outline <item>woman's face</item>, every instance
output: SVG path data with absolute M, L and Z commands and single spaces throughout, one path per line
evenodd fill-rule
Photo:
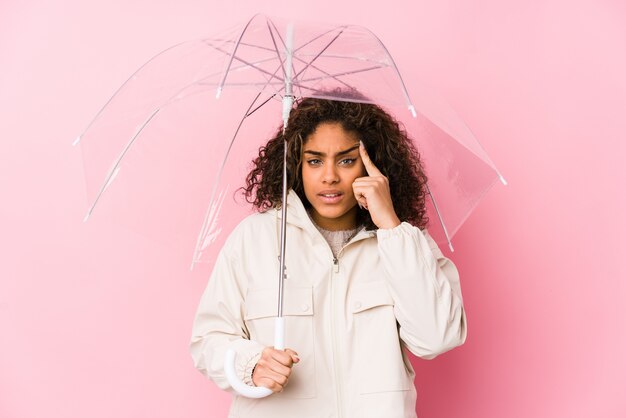
M 305 195 L 312 206 L 312 217 L 316 224 L 327 230 L 342 230 L 351 229 L 356 226 L 357 202 L 353 193 L 352 184 L 355 179 L 365 175 L 365 170 L 359 152 L 359 139 L 354 132 L 345 131 L 339 123 L 320 123 L 315 131 L 307 137 L 303 147 L 302 164 L 302 177 Z

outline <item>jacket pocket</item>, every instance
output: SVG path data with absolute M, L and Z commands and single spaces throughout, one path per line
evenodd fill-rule
M 316 396 L 315 349 L 315 343 L 313 321 L 314 315 L 312 286 L 300 287 L 285 283 L 283 301 L 283 315 L 285 319 L 285 347 L 296 351 L 301 361 L 294 365 L 287 384 L 282 392 L 271 396 L 290 398 L 312 398 Z M 278 311 L 278 292 L 276 288 L 265 288 L 261 289 L 249 289 L 246 296 L 245 307 L 246 311 L 244 317 L 251 339 L 256 341 L 266 346 L 274 346 L 275 321 Z
M 351 292 L 350 303 L 353 322 L 355 341 L 354 349 L 355 365 L 359 373 L 358 388 L 361 394 L 391 391 L 405 391 L 410 389 L 413 384 L 410 374 L 405 365 L 397 323 L 394 313 L 394 302 L 384 281 L 377 281 L 355 285 Z

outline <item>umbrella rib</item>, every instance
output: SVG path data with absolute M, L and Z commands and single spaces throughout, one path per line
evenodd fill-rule
M 319 92 L 324 92 L 324 90 L 315 88 L 311 86 L 304 85 L 303 82 L 307 82 L 311 81 L 320 80 L 327 78 L 334 78 L 341 82 L 345 85 L 350 88 L 354 88 L 354 87 L 336 78 L 339 76 L 348 75 L 357 73 L 361 72 L 370 71 L 381 68 L 386 68 L 381 66 L 382 67 L 371 67 L 371 68 L 352 71 L 336 74 L 331 74 L 327 77 L 319 77 L 298 81 L 293 82 L 294 87 L 298 87 L 302 89 Z M 229 85 L 234 86 L 249 86 L 260 85 L 269 86 L 279 86 L 284 87 L 284 83 L 280 83 L 275 81 L 274 82 L 260 83 L 262 82 L 252 83 L 229 83 Z M 213 86 L 218 85 L 215 83 L 199 82 L 196 84 Z M 285 88 L 275 89 L 275 90 L 278 95 Z
M 189 84 L 181 89 L 172 96 L 162 105 L 156 108 L 146 119 L 124 148 L 118 157 L 114 165 L 110 170 L 100 190 L 86 216 L 85 220 L 89 218 L 100 198 L 108 186 L 113 176 L 117 173 L 119 165 L 126 154 L 144 129 L 159 112 L 163 108 L 173 103 L 175 98 L 188 87 L 192 86 L 199 83 L 194 82 Z M 267 85 L 271 84 L 268 81 L 251 104 L 244 117 L 244 119 L 256 111 L 274 97 L 278 93 L 276 93 L 271 96 L 261 104 L 251 111 L 250 110 Z M 237 130 L 237 133 L 243 122 L 243 118 Z M 270 76 L 274 76 L 271 73 Z
M 270 23 L 279 38 L 284 49 L 287 50 L 287 45 L 275 24 L 272 20 L 268 18 L 268 28 Z M 301 46 L 301 47 L 296 49 L 292 49 L 291 54 L 292 58 L 294 58 L 297 51 L 302 47 L 309 44 L 307 42 L 306 44 Z M 292 59 L 291 66 L 291 74 L 295 74 L 295 67 Z M 269 30 L 272 35 L 272 40 L 274 43 L 276 50 L 278 50 L 271 29 Z M 286 75 L 286 71 L 283 66 L 283 74 Z M 293 76 L 290 81 L 293 87 Z M 281 63 L 282 66 L 282 60 Z
M 379 64 L 378 67 L 367 68 L 369 69 L 375 69 L 380 68 L 389 67 L 389 64 L 383 63 L 377 60 L 359 59 L 359 61 L 364 62 L 373 62 Z M 275 60 L 277 59 L 273 57 L 271 58 L 267 58 L 252 62 L 251 65 L 256 69 L 256 64 L 261 64 Z M 246 63 L 241 65 L 231 67 L 231 71 L 238 70 L 252 66 Z M 350 57 L 346 57 L 331 55 L 325 55 L 322 57 L 327 58 L 327 57 L 334 58 L 354 60 L 354 58 Z M 221 73 L 221 71 L 216 71 L 204 77 L 197 82 L 200 82 L 205 79 L 210 78 Z M 315 65 L 311 65 L 311 67 L 323 73 L 327 74 L 332 77 L 333 75 L 325 72 Z M 302 62 L 306 62 L 305 60 L 295 55 L 294 58 Z M 228 83 L 231 85 L 245 85 L 245 83 Z M 341 73 L 340 75 L 350 74 L 350 71 L 345 73 Z M 365 70 L 355 70 L 355 72 L 361 72 Z M 204 44 L 216 48 L 212 45 L 208 44 Z M 224 51 L 218 51 L 221 52 L 228 54 Z M 215 84 L 217 85 L 217 81 Z
M 371 71 L 378 69 L 387 68 L 387 65 L 382 66 L 370 67 L 357 70 L 349 71 L 333 74 L 328 74 L 328 77 L 317 77 L 300 80 L 300 82 L 294 82 L 294 85 L 307 89 L 314 89 L 301 84 L 307 82 L 325 79 L 326 78 L 332 78 L 364 72 Z M 238 83 L 230 83 L 229 85 L 237 86 L 254 85 L 262 83 L 249 83 L 242 82 Z M 275 81 L 267 84 L 275 85 L 279 85 L 283 83 Z M 215 85 L 205 82 L 199 81 L 198 84 Z
M 340 27 L 331 29 L 317 36 L 316 36 L 294 50 L 294 58 L 301 62 L 305 64 L 308 62 L 295 54 L 298 51 L 317 40 L 331 32 L 341 29 L 339 33 L 311 62 L 306 65 L 302 71 L 296 74 L 295 79 L 309 66 L 325 74 L 329 75 L 327 72 L 322 70 L 316 66 L 312 65 L 313 61 L 314 61 L 318 58 L 320 54 L 324 52 L 345 29 L 348 26 L 340 26 Z M 277 29 L 273 21 L 270 18 L 269 21 L 272 25 L 276 31 L 282 44 L 286 47 L 284 40 Z M 340 80 L 335 77 L 332 77 L 337 81 L 343 84 L 349 88 L 354 88 L 342 80 Z M 295 65 L 293 69 L 295 73 Z
M 439 210 L 436 200 L 429 187 L 426 183 L 427 192 L 429 196 L 430 196 L 433 203 L 434 208 L 438 216 L 440 223 L 442 227 L 448 243 L 449 247 L 452 252 L 454 252 L 454 251 L 450 238 L 447 228 L 443 220 L 443 218 Z
M 322 80 L 330 77 L 335 78 L 342 76 L 355 74 L 365 72 L 372 71 L 377 69 L 386 68 L 386 66 L 376 66 L 374 67 L 370 67 L 357 70 L 347 71 L 339 73 L 332 74 L 328 74 L 328 77 L 319 76 L 317 77 L 305 79 L 301 80 L 301 82 L 307 82 L 319 80 Z
M 329 73 L 325 71 L 314 65 L 311 65 L 311 67 L 329 77 L 323 77 L 321 78 L 326 78 L 330 77 L 335 79 L 338 82 L 349 88 L 353 88 L 354 87 L 350 85 L 344 81 L 337 78 L 336 76 Z M 303 63 L 306 63 L 306 61 L 298 56 L 294 56 L 294 58 Z M 302 80 L 304 81 L 308 81 L 313 80 L 315 79 L 311 79 L 307 80 Z M 343 74 L 338 74 L 341 75 Z
M 261 85 L 265 86 L 269 85 L 274 86 L 278 85 L 282 87 L 279 89 L 274 88 L 274 96 L 280 94 L 280 92 L 284 90 L 284 84 L 275 82 L 271 83 L 263 83 L 259 82 L 254 84 L 246 83 L 229 83 L 229 86 L 257 86 Z M 317 88 L 306 86 L 301 86 L 298 84 L 294 83 L 294 87 L 301 87 L 307 90 L 313 91 L 314 92 L 325 93 L 326 91 Z M 202 85 L 212 86 L 216 86 L 218 83 L 198 83 Z
M 271 78 L 276 78 L 284 82 L 284 80 L 276 76 L 276 70 L 273 75 L 267 71 L 262 69 L 251 63 L 246 61 L 239 57 L 235 55 L 236 52 L 247 29 L 252 22 L 257 16 L 256 14 L 246 25 L 242 31 L 238 39 L 237 44 L 233 47 L 233 52 L 229 54 L 224 50 L 206 42 L 208 45 L 221 52 L 229 55 L 230 59 L 228 65 L 221 82 L 218 87 L 218 98 L 224 84 L 231 66 L 234 59 L 236 59 L 241 62 L 256 69 L 262 73 L 268 74 Z M 268 82 L 269 85 L 269 79 Z
M 247 113 L 246 113 L 245 117 L 247 117 L 253 114 L 254 113 L 265 104 L 276 96 L 276 92 L 275 94 L 273 94 L 265 100 L 265 101 L 255 108 Z M 255 100 L 256 102 L 256 99 Z M 254 102 L 253 103 L 254 105 Z
M 87 220 L 92 213 L 94 209 L 100 198 L 108 186 L 111 181 L 113 176 L 117 173 L 119 165 L 126 154 L 136 139 L 150 121 L 154 118 L 161 108 L 160 107 L 155 110 L 152 113 L 143 123 L 127 144 L 118 157 L 105 179 L 104 183 L 95 199 L 84 220 Z
M 255 48 L 266 51 L 272 51 L 272 49 L 270 48 L 259 45 L 246 42 L 240 42 L 239 44 L 243 46 L 245 46 Z M 236 42 L 231 39 L 213 38 L 207 38 L 203 40 L 205 41 L 209 40 L 220 41 L 226 43 L 232 43 Z
M 155 110 L 154 110 L 152 115 L 145 121 L 137 135 L 143 130 L 143 129 L 151 120 L 153 116 L 163 108 L 173 103 L 177 98 L 182 99 L 186 97 L 179 97 L 181 93 L 185 91 L 186 89 L 195 85 L 212 85 L 208 83 L 204 83 L 200 81 L 195 81 L 184 86 L 175 93 L 167 100 Z M 264 84 L 260 83 L 256 83 L 253 85 L 263 85 L 259 93 L 263 92 L 267 86 L 282 85 L 277 82 L 271 83 L 268 79 Z M 272 96 L 262 104 L 265 104 L 279 93 L 275 92 Z M 281 79 L 274 75 L 278 70 L 278 68 L 273 75 L 268 72 L 271 78 L 276 78 Z M 241 83 L 241 85 L 248 85 L 250 84 Z M 252 113 L 257 110 L 260 106 L 255 109 Z M 253 102 L 253 105 L 256 100 L 256 98 Z M 238 84 L 233 83 L 234 86 Z M 274 89 L 276 92 L 276 88 Z
M 202 226 L 200 235 L 198 237 L 194 257 L 192 264 L 199 258 L 198 256 L 199 248 L 205 247 L 204 239 L 209 221 L 210 209 L 213 203 L 219 182 L 223 173 L 226 161 L 230 153 L 235 140 L 246 118 L 253 113 L 259 108 L 268 102 L 273 96 L 266 100 L 252 111 L 250 111 L 262 93 L 261 90 L 254 99 L 244 114 L 238 125 L 226 151 L 218 172 L 211 192 L 211 196 L 209 204 L 209 212 L 206 216 Z
M 239 45 L 258 49 L 270 52 L 275 50 L 274 49 L 258 45 L 245 42 L 240 42 Z M 208 38 L 201 41 L 207 43 L 210 41 L 218 41 L 226 43 L 234 43 L 237 41 L 230 40 L 226 40 L 218 38 Z M 329 55 L 325 55 L 323 56 L 329 58 L 348 59 L 354 59 L 354 57 L 350 57 L 339 55 L 331 54 Z M 321 35 L 294 49 L 294 53 L 298 51 L 314 41 L 314 40 L 324 35 Z M 359 61 L 374 62 L 381 62 L 377 60 L 373 60 L 366 58 L 359 58 Z M 284 43 L 279 33 L 277 32 L 279 38 L 284 45 Z M 328 31 L 327 33 L 332 31 Z
M 273 58 L 267 58 L 252 62 L 253 68 L 257 69 L 256 65 L 261 64 L 275 60 L 277 58 L 271 57 Z M 245 64 L 237 66 L 231 66 L 231 71 L 243 69 L 248 68 L 252 65 Z M 198 81 L 199 82 L 205 79 L 213 77 L 213 76 L 221 74 L 221 71 L 217 71 L 207 75 Z M 204 44 L 210 46 L 213 48 L 218 49 L 214 46 L 206 43 Z M 217 50 L 224 53 L 229 54 L 222 50 Z M 235 83 L 229 84 L 230 85 L 237 84 Z
M 235 54 L 243 37 L 246 32 L 247 28 L 249 27 L 253 20 L 255 20 L 258 15 L 255 15 L 248 21 L 238 37 L 237 43 L 233 47 L 233 49 L 223 77 L 218 88 L 217 94 L 219 98 L 219 96 L 221 89 L 224 84 L 229 73 L 229 71 L 235 57 Z M 219 51 L 224 53 L 224 51 L 212 45 L 210 45 Z
M 271 48 L 265 47 L 262 46 L 244 42 L 240 42 L 240 45 L 244 46 L 248 46 L 266 51 L 275 51 Z M 332 58 L 353 60 L 357 58 L 352 57 L 333 54 L 326 54 L 322 57 L 328 58 Z M 225 43 L 234 43 L 237 41 L 229 40 L 225 40 L 217 38 L 208 38 L 201 41 L 208 44 L 209 41 L 221 41 Z M 358 58 L 359 61 L 382 63 L 378 60 L 374 60 L 366 58 Z M 310 41 L 294 49 L 294 53 L 301 49 L 314 41 Z M 282 38 L 278 32 L 279 39 L 283 45 Z M 263 62 L 274 58 L 263 60 L 257 62 Z M 235 67 L 233 69 L 242 68 L 240 67 Z M 314 39 L 320 38 L 319 36 Z M 304 61 L 301 57 L 300 59 Z
M 144 129 L 159 112 L 165 107 L 173 103 L 175 98 L 188 87 L 198 83 L 191 83 L 181 89 L 163 104 L 158 107 L 149 115 L 124 148 L 118 157 L 116 161 L 105 178 L 104 183 L 85 217 L 85 221 L 89 218 L 102 195 L 111 181 L 113 177 L 117 173 L 119 165 L 126 154 Z M 250 109 L 254 104 L 265 88 L 263 88 L 251 104 L 244 118 L 255 112 L 257 110 L 263 105 L 273 98 L 276 94 L 272 95 L 265 101 L 251 112 L 249 114 Z
M 308 82 L 317 80 L 321 80 L 327 78 L 335 78 L 341 76 L 354 74 L 362 72 L 371 71 L 382 68 L 386 68 L 386 66 L 380 66 L 376 67 L 372 67 L 364 69 L 357 70 L 334 74 L 329 74 L 328 77 L 317 77 L 293 82 L 294 86 L 308 90 L 322 92 L 324 91 L 316 88 L 304 85 L 303 82 Z M 229 85 L 233 86 L 268 85 L 276 86 L 278 85 L 282 86 L 285 84 L 277 81 L 264 83 L 260 82 L 252 83 L 247 83 L 243 82 L 237 83 L 229 83 Z M 218 84 L 216 83 L 211 83 L 199 81 L 198 80 L 197 84 L 204 85 L 209 85 L 213 86 Z M 283 90 L 282 88 L 277 90 L 278 93 Z M 349 87 L 354 88 L 347 84 L 345 84 Z
M 183 45 L 188 44 L 192 44 L 198 41 L 186 41 L 174 45 L 162 51 L 156 55 L 151 58 L 135 71 L 131 76 L 126 79 L 110 97 L 107 101 L 100 109 L 98 112 L 83 131 L 74 142 L 73 145 L 77 145 L 80 141 L 82 137 L 93 125 L 99 118 L 105 109 L 128 83 L 136 76 L 140 73 L 139 72 L 145 68 L 151 63 L 168 52 Z
M 322 50 L 308 63 L 294 76 L 294 79 L 296 79 L 310 66 L 322 55 L 324 51 L 330 47 L 343 32 L 345 28 L 346 27 L 344 27 Z
M 337 30 L 340 28 L 343 30 L 348 27 L 344 25 L 338 27 L 327 30 L 327 31 L 320 34 L 311 39 L 300 46 L 294 49 L 294 53 L 298 51 L 308 45 L 330 33 Z M 285 44 L 284 40 L 280 34 L 274 23 L 270 18 L 269 20 L 276 31 L 284 47 L 286 45 Z
M 304 85 L 302 82 L 306 82 L 325 79 L 329 77 L 317 77 L 314 78 L 302 80 L 300 82 L 296 81 L 293 82 L 294 85 L 303 89 L 324 93 L 324 90 L 318 89 Z M 334 78 L 335 78 L 340 76 L 375 70 L 381 68 L 386 68 L 386 66 L 380 66 L 376 67 L 372 67 L 358 70 L 343 72 L 344 73 L 332 74 L 328 76 Z M 351 86 L 346 84 L 349 88 L 355 88 Z M 282 87 L 279 91 L 283 91 Z
M 333 75 L 321 69 L 312 63 L 321 57 L 325 50 L 341 35 L 348 26 L 344 26 L 346 25 L 331 29 L 313 38 L 294 50 L 296 52 L 318 39 L 329 33 L 340 29 L 339 33 L 309 62 L 295 55 L 294 58 L 301 62 L 306 64 L 304 68 L 296 74 L 296 78 L 309 67 L 310 67 L 328 76 L 333 78 L 338 82 L 349 88 L 355 88 L 337 77 L 343 75 L 348 75 L 350 72 Z M 274 47 L 284 74 L 285 71 L 283 61 L 280 56 L 273 32 L 270 27 L 270 23 L 276 32 L 282 44 L 284 45 L 284 41 L 274 22 L 269 18 L 267 24 Z M 249 62 L 244 60 L 237 56 L 233 57 L 244 64 L 233 69 L 239 69 L 249 67 L 256 69 L 261 72 L 269 75 L 270 73 L 258 67 L 257 64 L 273 60 L 275 58 L 270 58 L 254 62 Z M 210 43 L 211 40 L 220 40 L 219 38 L 203 39 L 204 43 L 225 54 L 230 55 L 228 52 Z M 268 51 L 272 51 L 272 49 L 248 43 L 240 42 L 237 45 L 244 45 Z M 344 57 L 336 55 L 323 55 L 325 57 L 344 59 L 354 59 L 349 57 Z M 351 73 L 360 72 L 383 67 L 379 66 L 370 68 L 365 70 L 359 70 Z M 285 81 L 274 75 L 270 77 L 279 79 L 282 84 Z M 326 77 L 305 80 L 308 81 L 323 79 Z M 204 78 L 207 78 L 220 73 L 215 73 Z M 218 86 L 223 86 L 225 77 L 222 82 Z M 228 40 L 226 42 L 233 43 L 236 41 Z M 371 60 L 366 59 L 361 61 L 371 62 Z M 232 68 L 230 64 L 228 71 Z M 372 61 L 379 63 L 381 61 Z
M 283 75 L 283 80 L 284 80 L 287 73 L 285 69 L 284 64 L 279 52 L 273 32 L 270 26 L 270 22 L 269 18 L 267 22 L 267 27 L 270 34 L 271 39 L 274 46 L 274 50 L 276 53 L 278 61 L 280 65 L 279 69 L 282 69 Z
M 262 90 L 263 90 L 268 86 L 272 86 L 272 89 L 273 87 L 275 94 L 271 97 L 273 97 L 278 94 L 279 94 L 282 89 L 277 89 L 274 87 L 276 83 L 271 83 L 271 78 L 276 78 L 278 77 L 272 77 L 267 79 L 265 84 Z M 283 70 L 283 74 L 285 74 L 285 70 L 283 64 L 283 62 L 279 54 L 278 56 L 278 60 L 280 64 L 276 69 L 273 74 L 275 76 L 276 73 L 281 69 Z M 281 82 L 279 85 L 284 88 L 284 82 Z M 277 48 L 276 46 L 276 50 L 277 54 L 278 54 Z
M 360 62 L 369 62 L 379 64 L 384 64 L 385 66 L 389 66 L 389 64 L 387 64 L 383 61 L 374 59 L 366 58 L 357 58 L 353 56 L 349 56 L 334 54 L 324 54 L 323 57 L 324 58 L 342 59 L 347 60 L 356 60 Z M 308 54 L 311 55 L 313 54 Z
M 186 85 L 179 90 L 167 100 L 164 104 L 159 107 L 162 108 L 170 104 L 186 89 L 195 85 L 206 86 L 213 86 L 217 84 L 213 84 L 199 81 L 195 81 Z M 231 83 L 228 85 L 232 85 L 239 86 L 237 85 L 246 86 L 252 85 L 257 86 L 262 86 L 259 92 L 263 92 L 267 86 L 272 86 L 275 92 L 264 104 L 278 94 L 277 90 L 273 85 L 282 85 L 282 83 L 276 83 L 278 82 L 271 83 L 269 80 L 264 83 L 252 83 L 254 84 L 246 83 Z M 181 97 L 179 98 L 183 99 L 189 96 Z M 279 70 L 277 69 L 275 72 Z M 202 91 L 199 92 L 202 93 Z
M 294 54 L 294 58 L 303 63 L 307 63 L 307 61 L 299 57 L 295 53 L 311 43 L 327 34 L 340 29 L 341 30 L 329 44 L 307 65 L 325 74 L 330 75 L 318 67 L 312 64 L 334 41 L 348 26 L 344 25 L 329 30 L 315 37 L 298 47 L 294 49 Z M 271 19 L 268 19 L 268 25 L 274 46 L 274 50 L 258 45 L 245 42 L 241 42 L 238 44 L 268 51 L 279 51 L 272 31 L 269 27 L 270 23 L 284 47 L 286 45 L 275 24 Z M 338 55 L 325 55 L 323 57 L 343 59 L 354 59 L 353 57 L 349 57 Z M 212 38 L 209 40 L 216 40 L 228 43 L 233 43 L 236 41 L 230 40 L 226 40 L 219 38 Z M 377 60 L 359 59 L 360 61 L 381 63 Z M 272 58 L 255 62 L 254 64 L 265 62 L 272 60 Z M 249 63 L 233 69 L 244 68 L 250 66 Z M 278 54 L 278 58 L 280 61 L 282 66 L 283 61 Z M 344 83 L 348 87 L 352 87 L 349 85 Z M 251 65 L 255 68 L 259 68 L 253 65 Z M 203 41 L 208 41 L 208 39 Z M 336 80 L 342 82 L 341 80 Z
M 416 117 L 416 114 L 414 106 L 409 96 L 408 91 L 399 70 L 394 61 L 393 58 L 383 43 L 373 32 L 366 28 L 365 30 L 369 32 L 378 43 L 382 49 L 383 49 L 393 68 L 394 69 L 399 80 L 405 97 L 407 107 L 414 117 Z
M 252 63 L 245 60 L 237 56 L 231 56 L 231 61 L 235 59 L 245 64 L 243 68 L 247 67 L 251 67 L 257 70 L 262 73 L 266 74 L 273 78 L 275 78 L 283 82 L 285 81 L 274 74 L 273 74 L 268 71 L 258 67 Z M 230 55 L 228 52 L 214 45 L 207 44 L 220 52 L 225 54 Z M 225 83 L 226 75 L 220 83 L 222 87 Z M 229 69 L 226 70 L 228 73 Z M 229 67 L 230 68 L 230 64 Z
M 304 81 L 311 81 L 326 78 L 334 78 L 339 82 L 350 88 L 354 87 L 344 81 L 337 78 L 338 76 L 347 75 L 355 73 L 387 67 L 387 65 L 383 65 L 347 72 L 335 74 L 331 74 L 314 65 L 310 66 L 328 77 L 322 77 L 303 80 Z M 232 70 L 238 70 L 244 68 L 252 67 L 258 69 L 256 65 L 275 60 L 277 58 L 265 58 L 265 59 L 253 62 L 249 64 L 243 64 L 239 66 L 230 68 Z M 197 82 L 200 84 L 209 84 L 202 81 L 202 80 L 213 77 L 221 72 L 215 72 L 204 77 Z M 294 56 L 294 59 L 306 64 L 306 61 L 298 56 Z M 250 85 L 250 83 L 229 83 L 229 85 Z M 275 84 L 285 84 L 279 77 L 273 77 L 281 81 Z M 340 58 L 351 59 L 353 58 L 337 56 L 333 58 Z M 216 49 L 217 49 L 214 45 L 206 44 Z M 283 67 L 282 63 L 285 62 L 280 59 L 281 63 L 281 67 Z M 219 52 L 228 53 L 226 52 L 218 49 Z M 370 60 L 362 60 L 367 62 Z M 376 60 L 371 62 L 377 62 Z M 216 82 L 215 85 L 219 85 Z
M 281 84 L 284 84 L 284 78 L 277 77 L 276 74 L 281 68 L 283 71 L 283 75 L 285 72 L 284 65 L 279 52 L 271 29 L 268 23 L 268 29 L 273 42 L 275 47 L 274 51 L 276 52 L 280 66 L 275 70 L 273 74 L 256 66 L 257 63 L 248 62 L 239 57 L 235 57 L 233 58 L 244 63 L 244 64 L 241 68 L 251 67 L 254 68 L 263 74 L 269 75 L 269 79 L 267 79 L 265 84 L 263 90 L 268 86 L 273 86 L 273 83 L 271 83 L 271 79 L 277 79 L 281 81 Z M 223 53 L 227 53 L 227 52 L 205 41 L 206 44 Z M 261 61 L 263 62 L 272 61 L 273 59 L 267 59 Z M 278 94 L 280 90 L 275 90 L 276 94 Z

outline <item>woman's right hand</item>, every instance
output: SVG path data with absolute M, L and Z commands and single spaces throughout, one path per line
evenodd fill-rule
M 294 363 L 298 363 L 300 360 L 296 352 L 288 348 L 284 350 L 277 350 L 272 347 L 266 347 L 263 351 L 261 357 L 255 366 L 252 378 L 253 383 L 257 386 L 263 386 L 268 388 L 275 392 L 282 392 L 288 381 Z

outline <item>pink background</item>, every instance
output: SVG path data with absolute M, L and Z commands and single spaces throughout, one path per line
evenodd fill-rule
M 141 64 L 168 45 L 206 35 L 247 19 L 255 12 L 368 26 L 386 43 L 407 81 L 417 72 L 444 95 L 468 123 L 510 184 L 495 186 L 456 236 L 453 259 L 460 270 L 470 333 L 465 345 L 430 361 L 416 359 L 419 418 L 450 417 L 626 417 L 626 323 L 624 319 L 626 206 L 624 165 L 626 125 L 626 8 L 622 0 L 469 1 L 343 2 L 324 0 L 309 3 L 236 1 L 215 5 L 207 1 L 3 1 L 0 5 L 0 223 L 0 418 L 225 417 L 230 398 L 194 370 L 187 349 L 192 318 L 209 269 L 188 270 L 192 247 L 164 248 L 98 219 L 82 224 L 85 209 L 80 153 L 69 145 L 112 92 Z

